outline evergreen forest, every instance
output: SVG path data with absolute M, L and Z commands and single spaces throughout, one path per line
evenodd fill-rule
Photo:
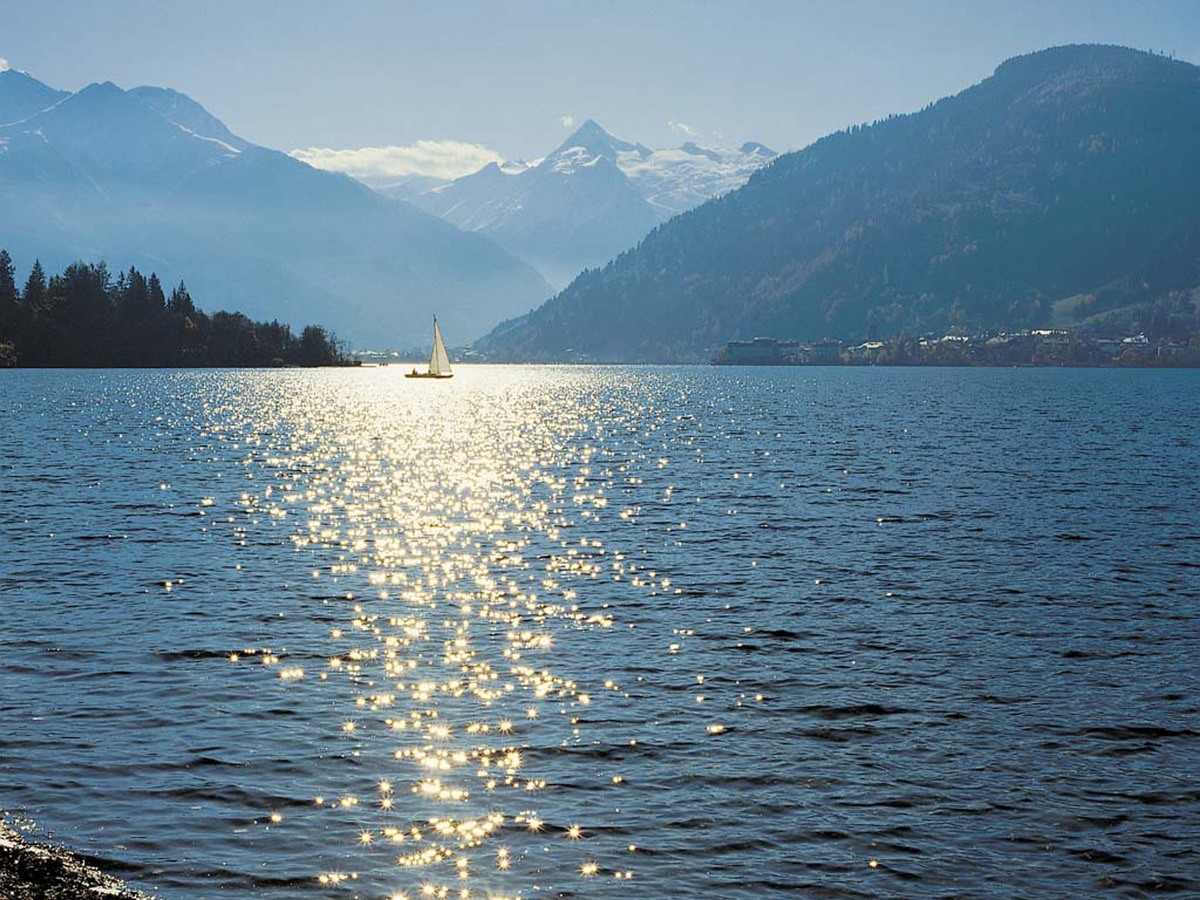
M 335 336 L 322 327 L 308 324 L 297 337 L 287 324 L 255 322 L 240 313 L 218 312 L 209 315 L 196 307 L 183 281 L 166 296 L 157 274 L 144 275 L 134 267 L 113 277 L 105 263 L 74 262 L 59 274 L 48 277 L 36 260 L 22 290 L 18 290 L 12 259 L 6 250 L 0 250 L 0 366 L 53 367 L 241 367 L 346 365 L 350 362 Z

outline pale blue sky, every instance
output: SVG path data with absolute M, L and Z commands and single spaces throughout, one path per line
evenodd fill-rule
M 0 0 L 0 58 L 54 86 L 74 90 L 92 81 L 170 86 L 190 94 L 245 138 L 279 149 L 403 144 L 442 139 L 477 142 L 510 157 L 535 157 L 553 148 L 566 134 L 563 117 L 594 118 L 618 136 L 661 148 L 685 141 L 682 123 L 703 142 L 728 146 L 757 139 L 779 150 L 797 149 L 836 128 L 919 107 L 979 81 L 1007 57 L 1061 43 L 1101 42 L 1169 52 L 1200 63 L 1200 2 L 1196 0 L 1067 0 L 871 2 L 614 0 L 579 2 L 264 2 L 240 0 Z

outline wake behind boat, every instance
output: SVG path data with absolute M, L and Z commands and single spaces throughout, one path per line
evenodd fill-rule
M 453 377 L 453 373 L 445 346 L 441 336 L 439 327 L 435 315 L 434 320 L 434 331 L 433 346 L 427 372 L 420 372 L 414 367 L 411 373 L 406 373 L 405 378 L 434 378 L 445 379 Z

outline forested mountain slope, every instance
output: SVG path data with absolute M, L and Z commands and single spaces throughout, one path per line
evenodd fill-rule
M 778 158 L 737 191 L 660 226 L 634 249 L 600 270 L 586 272 L 539 310 L 499 327 L 477 345 L 494 359 L 702 360 L 727 340 L 760 336 L 854 340 L 959 327 L 967 330 L 1095 323 L 1176 304 L 1193 310 L 1189 294 L 1200 278 L 1200 67 L 1150 54 L 1110 46 L 1069 46 L 1011 59 L 982 83 L 919 111 L 830 135 L 801 151 Z

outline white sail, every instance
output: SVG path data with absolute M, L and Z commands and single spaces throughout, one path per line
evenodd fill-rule
M 434 340 L 429 365 L 429 374 L 436 376 L 446 376 L 451 374 L 451 367 L 447 352 L 435 316 L 434 323 Z
M 405 378 L 428 378 L 445 379 L 452 378 L 453 374 L 445 345 L 441 336 L 436 317 L 434 317 L 434 336 L 433 347 L 426 372 L 420 372 L 414 367 L 411 373 L 406 373 Z

